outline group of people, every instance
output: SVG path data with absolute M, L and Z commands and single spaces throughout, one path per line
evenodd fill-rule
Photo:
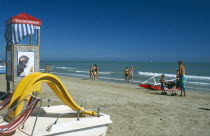
M 128 82 L 128 84 L 130 79 L 133 83 L 133 69 L 134 71 L 133 66 L 130 66 L 130 68 L 126 67 L 124 71 L 124 74 L 125 78 L 124 82 Z
M 95 63 L 92 67 L 91 65 L 90 72 L 90 79 L 95 80 L 99 79 L 98 78 L 98 75 L 99 71 L 98 67 Z
M 50 73 L 52 66 L 49 64 L 50 65 L 46 64 L 45 65 L 45 73 Z
M 176 76 L 176 84 L 172 84 L 172 87 L 177 89 L 178 88 L 180 87 L 181 95 L 180 94 L 181 98 L 183 95 L 185 98 L 186 94 L 186 91 L 185 86 L 186 82 L 185 69 L 184 63 L 181 61 L 178 62 L 179 68 L 177 71 Z M 166 94 L 165 91 L 166 91 L 165 89 L 165 85 L 167 85 L 167 83 L 165 81 L 165 75 L 163 74 L 162 73 L 160 81 L 161 85 L 162 93 L 160 94 Z

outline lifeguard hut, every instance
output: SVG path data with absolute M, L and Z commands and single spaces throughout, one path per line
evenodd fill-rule
M 35 72 L 39 72 L 40 64 L 40 26 L 42 25 L 42 21 L 41 20 L 34 17 L 25 13 L 21 13 L 17 15 L 12 17 L 6 21 L 5 39 L 6 43 L 6 69 L 7 67 L 6 73 L 7 87 L 7 91 L 8 91 L 13 88 L 15 88 L 15 82 L 19 81 L 24 77 L 31 73 Z M 29 44 L 20 44 L 20 43 L 25 37 L 30 37 Z M 35 41 L 33 37 L 36 33 L 35 39 Z M 32 44 L 35 43 L 34 45 Z

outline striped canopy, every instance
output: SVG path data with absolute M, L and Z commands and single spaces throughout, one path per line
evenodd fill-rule
M 32 34 L 34 34 L 34 25 L 30 24 L 23 24 L 17 23 L 13 23 L 8 25 L 7 26 L 5 32 L 5 40 L 7 44 L 8 45 L 17 44 L 23 39 L 28 36 Z

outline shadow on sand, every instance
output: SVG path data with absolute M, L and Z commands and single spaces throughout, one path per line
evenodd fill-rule
M 150 89 L 149 89 L 146 91 L 143 92 L 148 92 L 150 94 L 157 95 L 161 95 L 161 91 L 154 90 Z M 171 92 L 167 92 L 167 94 L 165 95 L 162 96 L 174 96 L 176 95 L 171 95 Z M 177 94 L 177 96 L 178 96 L 178 95 Z
M 203 110 L 210 111 L 210 109 L 206 108 L 199 108 L 197 109 Z
M 90 80 L 92 79 L 86 78 L 81 79 L 84 80 Z
M 0 92 L 0 97 L 1 99 L 0 100 L 4 100 L 5 98 L 7 98 L 7 95 L 5 95 L 7 92 Z M 5 96 L 3 96 L 4 94 Z M 3 96 L 3 97 L 2 96 Z M 1 98 L 2 97 L 2 98 Z

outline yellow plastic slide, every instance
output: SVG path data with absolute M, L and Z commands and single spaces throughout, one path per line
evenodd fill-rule
M 26 96 L 28 95 L 32 95 L 32 92 L 37 91 L 41 92 L 41 83 L 46 82 L 48 85 L 54 92 L 62 102 L 74 110 L 77 111 L 85 110 L 85 109 L 76 104 L 66 89 L 64 85 L 58 77 L 52 74 L 48 73 L 43 73 L 37 72 L 35 73 L 29 74 L 29 75 L 22 79 L 16 88 L 9 104 L 9 109 L 10 109 L 19 102 Z M 8 116 L 9 118 L 13 118 L 19 114 L 23 109 L 23 102 L 17 106 L 13 111 L 8 114 Z M 85 111 L 81 113 L 95 116 L 96 114 L 95 112 L 91 111 Z

